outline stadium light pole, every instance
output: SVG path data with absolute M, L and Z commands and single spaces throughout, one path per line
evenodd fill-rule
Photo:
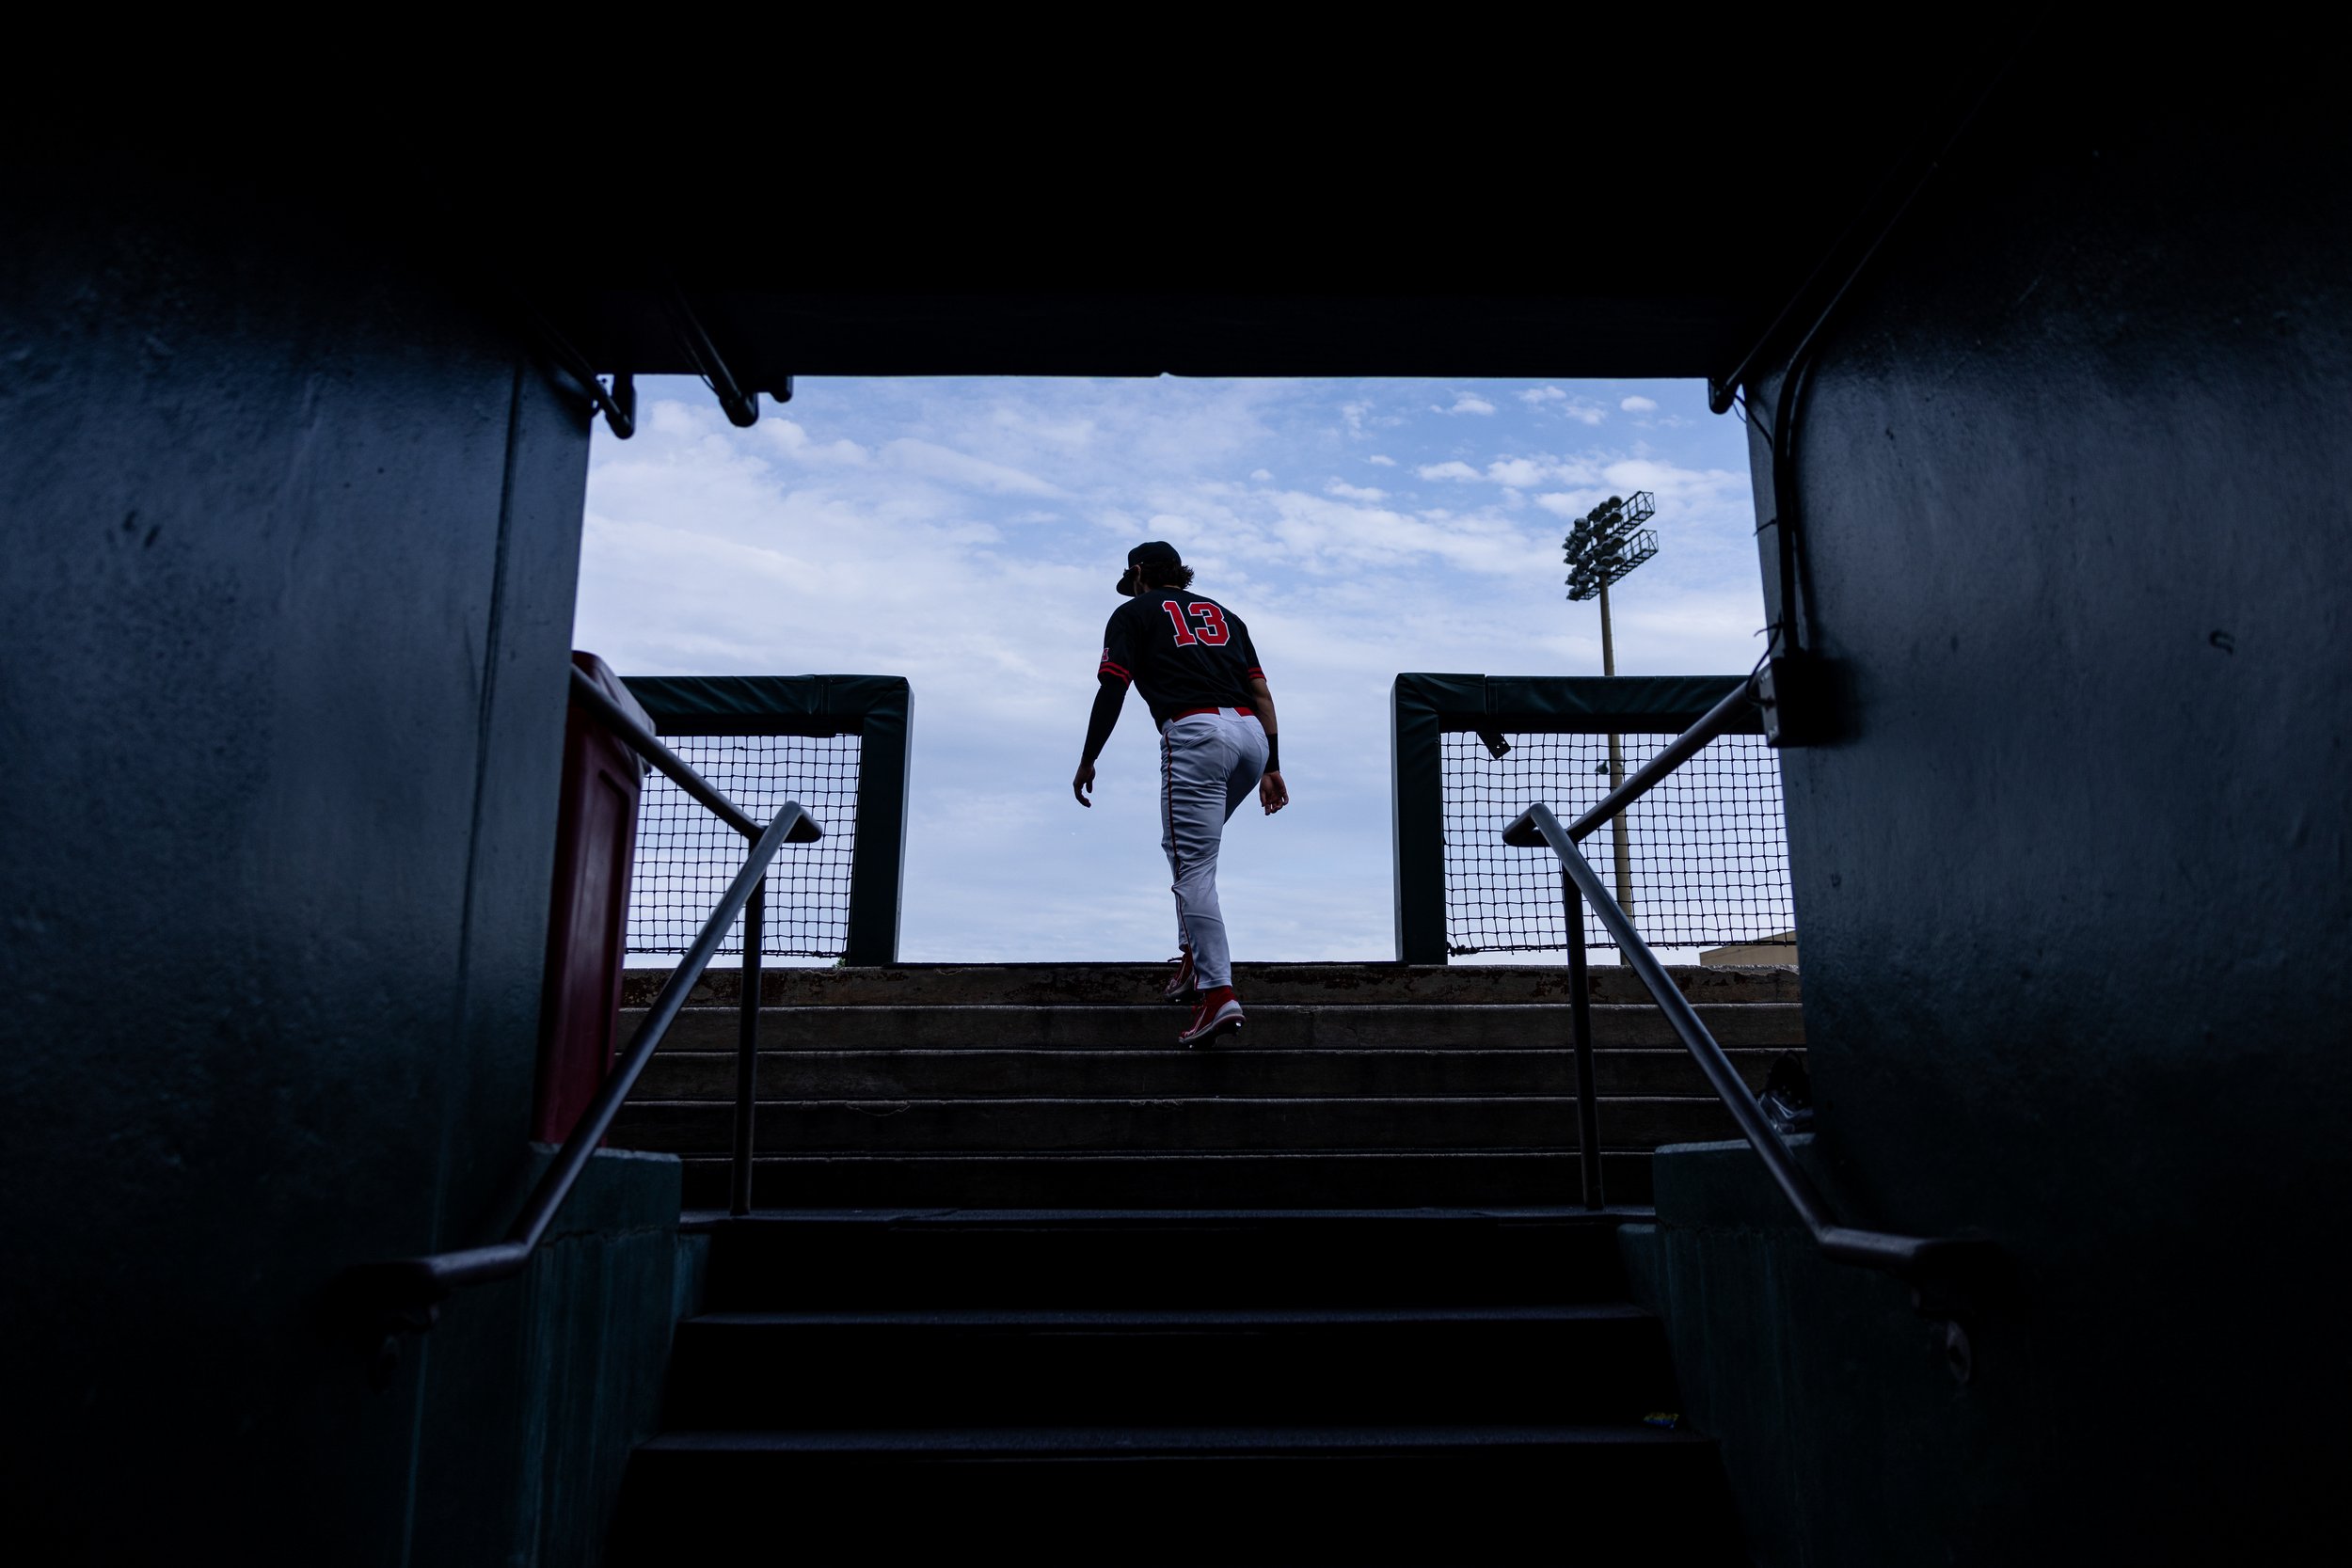
M 1629 499 L 1612 496 L 1574 522 L 1563 545 L 1565 562 L 1571 570 L 1566 580 L 1570 601 L 1599 600 L 1604 675 L 1613 679 L 1615 673 L 1609 587 L 1658 552 L 1655 531 L 1641 527 L 1655 515 L 1654 495 L 1637 491 Z M 1611 818 L 1616 899 L 1622 909 L 1633 910 L 1629 836 L 1623 812 Z M 1623 781 L 1625 771 L 1619 735 L 1608 735 L 1610 788 L 1613 791 Z

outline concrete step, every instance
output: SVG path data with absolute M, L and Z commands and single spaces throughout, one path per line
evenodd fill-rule
M 1568 1050 L 1468 1050 L 1291 1051 L 1263 1048 L 1207 1052 L 970 1048 L 939 1050 L 762 1051 L 757 1083 L 763 1097 L 807 1100 L 879 1100 L 1078 1096 L 1171 1098 L 1203 1094 L 1253 1097 L 1384 1098 L 1574 1094 L 1574 1056 Z M 1678 1049 L 1597 1050 L 1596 1081 L 1601 1096 L 1707 1096 L 1708 1084 L 1687 1053 Z M 731 1048 L 723 1052 L 658 1051 L 634 1093 L 642 1101 L 734 1101 L 738 1059 Z M 1751 1089 L 1759 1089 L 1780 1048 L 1746 1048 L 1729 1053 Z
M 1381 964 L 1244 964 L 1235 976 L 1251 1009 L 1248 1026 L 1213 1052 L 1184 1052 L 1173 1044 L 1184 1013 L 1154 997 L 1165 972 L 1156 965 L 1073 964 L 770 970 L 763 983 L 757 1201 L 763 1205 L 1199 1208 L 1557 1204 L 1580 1200 L 1565 969 L 1557 965 L 1450 967 Z M 1647 1202 L 1650 1148 L 1730 1135 L 1733 1127 L 1646 996 L 1621 969 L 1594 971 L 1603 1160 L 1613 1198 Z M 737 970 L 710 974 L 674 1026 L 612 1134 L 613 1145 L 682 1155 L 691 1206 L 724 1203 L 735 1070 Z M 1673 976 L 1756 1086 L 1780 1051 L 1803 1048 L 1803 1018 L 1794 970 L 1686 968 Z M 634 971 L 622 1025 L 633 1029 L 660 975 Z
M 1072 1005 L 839 1006 L 801 1009 L 762 1008 L 760 1026 L 762 1048 L 779 1050 L 942 1050 L 961 1048 L 1178 1051 L 1175 1041 L 1189 1014 L 1166 1004 Z M 1569 1044 L 1571 1019 L 1566 1006 L 1516 1004 L 1265 1005 L 1250 1002 L 1246 1027 L 1216 1048 L 1217 1052 L 1269 1050 L 1557 1050 Z M 1700 1004 L 1699 1018 L 1725 1048 L 1795 1047 L 1804 1043 L 1803 1008 L 1792 1003 Z M 1611 1004 L 1592 1008 L 1595 1044 L 1616 1048 L 1678 1048 L 1677 1040 L 1656 1006 Z M 685 1008 L 663 1038 L 664 1051 L 733 1051 L 739 1027 L 736 1010 L 716 1006 Z M 630 1007 L 622 1013 L 622 1039 L 634 1031 L 644 1010 Z
M 918 964 L 860 968 L 767 968 L 762 974 L 762 1003 L 785 1006 L 1114 1005 L 1150 1002 L 1168 973 L 1160 964 Z M 1412 965 L 1375 963 L 1244 963 L 1235 965 L 1235 987 L 1247 1004 L 1500 1004 L 1567 1001 L 1565 965 Z M 1798 1002 L 1802 996 L 1796 969 L 1673 966 L 1669 974 L 1689 998 L 1705 1003 Z M 1633 1004 L 1650 1000 L 1635 977 L 1620 966 L 1597 965 L 1592 968 L 1594 1002 Z M 690 1000 L 703 1004 L 730 1005 L 740 995 L 739 969 L 733 960 L 721 960 L 706 972 Z M 623 1005 L 642 1007 L 650 1002 L 670 972 L 651 968 L 627 971 Z
M 1578 1156 L 1553 1148 L 1476 1150 L 1140 1153 L 1133 1152 L 849 1154 L 845 1153 L 764 1154 L 754 1161 L 755 1203 L 763 1209 L 941 1207 L 1071 1209 L 1282 1209 L 1515 1208 L 1575 1205 L 1581 1200 Z M 1601 1159 L 1608 1200 L 1614 1206 L 1645 1206 L 1652 1200 L 1650 1152 L 1605 1149 Z M 690 1209 L 722 1209 L 729 1202 L 730 1161 L 720 1153 L 684 1155 L 684 1203 Z
M 615 1564 L 675 1563 L 760 1546 L 805 1563 L 945 1560 L 1002 1556 L 1027 1563 L 1156 1564 L 1484 1563 L 1577 1560 L 1724 1565 L 1744 1562 L 1715 1446 L 1690 1433 L 1615 1424 L 1534 1426 L 1084 1428 L 1022 1426 L 945 1431 L 669 1431 L 644 1446 L 630 1459 L 611 1559 Z
M 739 1219 L 710 1212 L 689 1212 L 684 1228 L 709 1238 L 706 1305 L 712 1311 L 894 1309 L 1464 1307 L 1622 1301 L 1628 1289 L 1614 1230 L 1624 1216 L 1561 1208 L 1277 1210 L 1258 1209 L 810 1209 L 763 1212 Z
M 1573 1149 L 1578 1119 L 1572 1097 L 1517 1096 L 1505 1098 L 1334 1099 L 1265 1098 L 780 1101 L 761 1102 L 756 1118 L 756 1148 L 780 1153 L 973 1153 L 1536 1149 Z M 1611 1101 L 1599 1118 L 1604 1148 L 1637 1149 L 1738 1135 L 1728 1113 L 1714 1099 L 1641 1098 Z M 732 1146 L 732 1107 L 719 1102 L 630 1102 L 616 1120 L 609 1140 L 616 1148 L 681 1154 L 726 1152 Z
M 1260 1424 L 1638 1422 L 1645 1413 L 1677 1404 L 1661 1326 L 1645 1310 L 1621 1303 L 1436 1307 L 1267 1307 L 977 1308 L 707 1313 L 679 1325 L 665 1424 L 672 1428 L 943 1428 L 989 1425 L 1018 1410 L 1023 1423 L 1062 1426 Z

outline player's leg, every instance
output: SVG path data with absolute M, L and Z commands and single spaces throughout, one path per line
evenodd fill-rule
M 1216 886 L 1216 871 L 1226 814 L 1227 784 L 1233 766 L 1233 744 L 1224 724 L 1216 716 L 1200 715 L 1173 721 L 1168 731 L 1168 824 L 1177 873 L 1174 888 L 1184 929 L 1191 939 L 1196 985 L 1201 996 L 1190 1026 L 1179 1037 L 1182 1043 L 1200 1044 L 1242 1023 L 1241 1011 L 1232 993 L 1230 958 Z
M 1165 731 L 1160 737 L 1161 760 L 1161 806 L 1162 847 L 1169 866 L 1171 886 L 1181 878 L 1181 863 L 1176 844 L 1172 798 L 1173 784 L 1171 743 Z M 1192 943 L 1184 923 L 1181 899 L 1177 905 L 1177 931 L 1179 951 L 1188 951 Z
M 1215 872 L 1221 842 L 1226 789 L 1226 744 L 1216 718 L 1200 715 L 1174 721 L 1167 731 L 1165 774 L 1166 823 L 1174 892 L 1182 932 L 1189 939 L 1198 985 L 1203 990 L 1230 983 L 1222 918 L 1216 900 Z
M 1191 938 L 1185 927 L 1181 901 L 1177 906 L 1177 953 L 1162 989 L 1163 999 L 1176 1003 L 1190 1002 L 1198 989 Z M 1171 807 L 1170 752 L 1165 733 L 1161 737 L 1161 799 L 1162 847 L 1169 865 L 1171 892 L 1179 876 L 1180 868 L 1174 838 Z
M 1267 748 L 1264 731 L 1254 718 L 1231 720 L 1229 729 L 1235 743 L 1233 764 L 1228 775 L 1225 815 L 1228 821 L 1243 802 L 1253 796 L 1265 769 Z
M 1254 718 L 1230 718 L 1220 714 L 1216 721 L 1224 729 L 1227 745 L 1222 815 L 1218 826 L 1218 845 L 1221 859 L 1221 830 L 1245 800 L 1252 798 L 1264 769 L 1267 751 L 1263 731 Z M 1206 868 L 1208 885 L 1200 901 L 1217 910 L 1220 948 L 1220 970 L 1227 995 L 1231 994 L 1231 942 L 1221 918 L 1221 899 L 1215 885 L 1215 863 Z M 1200 977 L 1196 954 L 1186 953 L 1187 968 L 1195 992 L 1206 996 L 1212 985 Z M 1201 1020 L 1196 1017 L 1195 1027 L 1200 1026 Z

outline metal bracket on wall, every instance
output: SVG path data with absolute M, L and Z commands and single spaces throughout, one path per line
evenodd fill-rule
M 757 391 L 744 388 L 721 355 L 681 290 L 673 285 L 669 292 L 669 307 L 678 342 L 695 370 L 710 388 L 730 422 L 739 427 L 751 427 L 758 418 Z M 791 377 L 783 377 L 780 389 L 771 389 L 770 394 L 779 402 L 788 402 L 792 394 Z
M 1996 1243 L 1979 1235 L 1963 1235 L 1931 1242 L 1909 1268 L 1897 1275 L 1910 1286 L 1913 1310 L 1921 1318 L 1942 1324 L 1943 1353 L 1947 1368 L 1958 1384 L 1971 1384 L 1976 1369 L 1976 1344 L 1970 1328 L 1991 1311 L 2014 1309 L 2016 1303 L 2015 1264 Z
M 1755 691 L 1768 743 L 1776 748 L 1823 745 L 1836 739 L 1842 732 L 1842 710 L 1829 661 L 1817 653 L 1800 652 L 1771 658 L 1756 679 Z
M 616 439 L 631 438 L 635 430 L 636 399 L 633 377 L 628 372 L 615 372 L 610 389 L 599 378 L 589 359 L 553 325 L 519 287 L 510 291 L 544 356 L 579 385 L 593 405 L 602 414 Z

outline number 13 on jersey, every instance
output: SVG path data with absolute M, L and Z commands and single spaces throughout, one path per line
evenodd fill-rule
M 1175 644 L 1179 646 L 1191 646 L 1197 642 L 1212 646 L 1223 645 L 1229 641 L 1230 631 L 1217 606 L 1204 602 L 1194 603 L 1189 609 L 1189 617 L 1198 626 L 1188 626 L 1185 608 L 1177 599 L 1163 600 L 1162 607 L 1173 625 Z

